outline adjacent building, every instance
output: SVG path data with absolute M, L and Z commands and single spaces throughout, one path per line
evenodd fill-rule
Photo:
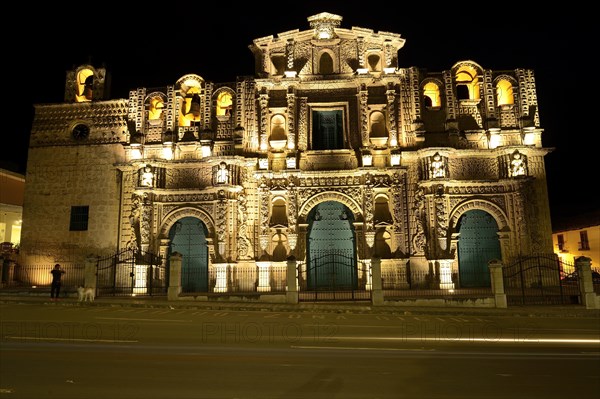
M 255 77 L 241 76 L 230 82 L 214 82 L 204 79 L 201 68 L 160 87 L 133 87 L 127 98 L 109 98 L 110 74 L 103 68 L 85 64 L 67 72 L 64 103 L 36 105 L 29 150 L 20 264 L 81 262 L 90 255 L 105 257 L 127 249 L 158 254 L 167 272 L 172 253 L 182 254 L 182 292 L 277 291 L 285 288 L 285 260 L 296 258 L 301 289 L 370 289 L 369 265 L 373 258 L 379 258 L 385 286 L 398 287 L 414 283 L 415 272 L 440 289 L 490 286 L 488 260 L 499 259 L 506 263 L 531 253 L 553 253 L 544 156 L 550 151 L 543 146 L 534 72 L 528 69 L 493 70 L 472 60 L 459 60 L 441 72 L 401 65 L 402 35 L 360 27 L 344 28 L 343 17 L 326 12 L 308 17 L 308 26 L 253 40 L 249 46 L 255 58 Z M 250 283 L 240 284 L 236 277 L 241 272 L 251 276 Z

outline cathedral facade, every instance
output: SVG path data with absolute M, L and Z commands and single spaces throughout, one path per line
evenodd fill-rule
M 553 252 L 544 157 L 550 150 L 543 148 L 534 73 L 526 69 L 493 71 L 470 60 L 456 62 L 449 70 L 433 72 L 415 67 L 400 68 L 398 55 L 406 41 L 398 34 L 357 27 L 342 28 L 342 16 L 324 13 L 308 17 L 308 28 L 255 39 L 249 47 L 255 58 L 255 77 L 238 77 L 235 82 L 215 83 L 191 73 L 161 87 L 132 89 L 128 98 L 110 99 L 107 70 L 84 64 L 67 72 L 64 103 L 36 105 L 29 152 L 20 257 L 22 264 L 66 262 L 80 262 L 90 255 L 104 257 L 128 248 L 157 254 L 167 267 L 173 253 L 183 254 L 183 271 L 198 270 L 201 281 L 188 281 L 187 292 L 228 292 L 232 282 L 207 277 L 223 271 L 256 270 L 255 281 L 246 291 L 270 291 L 272 284 L 285 286 L 285 277 L 264 280 L 260 277 L 296 258 L 299 274 L 316 266 L 321 258 L 350 259 L 354 272 L 331 279 L 331 270 L 307 276 L 315 289 L 317 276 L 330 288 L 350 286 L 367 288 L 370 282 L 357 265 L 369 265 L 373 258 L 381 259 L 381 273 L 389 284 L 405 285 L 406 270 L 441 276 L 439 288 L 489 286 L 488 262 L 496 258 L 505 263 L 527 254 Z

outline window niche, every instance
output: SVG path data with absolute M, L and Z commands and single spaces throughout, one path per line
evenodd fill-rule
M 233 95 L 228 91 L 222 91 L 217 95 L 216 106 L 216 115 L 219 120 L 227 120 L 231 117 L 233 102 Z
M 75 98 L 76 102 L 88 102 L 92 101 L 93 97 L 94 75 L 94 71 L 88 68 L 84 68 L 77 71 L 76 84 L 76 94 Z
M 375 111 L 370 114 L 369 118 L 370 134 L 370 139 L 371 143 L 376 147 L 382 147 L 386 146 L 388 142 L 389 134 L 386 124 L 386 119 L 384 113 L 380 111 Z
M 285 147 L 287 142 L 286 121 L 285 117 L 280 114 L 276 114 L 271 118 L 270 125 L 270 130 L 269 143 L 272 149 L 278 151 L 282 151 Z
M 469 65 L 463 65 L 458 68 L 455 75 L 456 89 L 457 100 L 479 100 L 480 98 L 479 77 L 476 69 Z
M 514 100 L 513 87 L 510 81 L 506 79 L 500 79 L 496 85 L 496 98 L 498 106 L 509 106 L 514 104 Z
M 441 98 L 439 85 L 433 82 L 427 82 L 423 87 L 423 103 L 426 108 L 431 109 L 439 109 L 441 106 Z

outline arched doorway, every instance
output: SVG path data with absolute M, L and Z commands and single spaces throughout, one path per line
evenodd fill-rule
M 354 215 L 344 204 L 334 201 L 327 201 L 318 204 L 308 213 L 307 256 L 307 266 L 306 281 L 308 290 L 334 291 L 339 290 L 353 290 L 357 288 L 358 280 L 356 253 L 356 241 L 353 223 Z
M 184 217 L 176 222 L 169 231 L 170 244 L 168 252 L 170 260 L 170 255 L 175 252 L 182 254 L 182 259 L 181 282 L 182 292 L 208 292 L 208 262 L 207 229 L 202 221 L 194 217 Z
M 459 278 L 461 287 L 490 287 L 490 278 L 488 262 L 493 259 L 501 259 L 501 249 L 498 234 L 498 225 L 495 219 L 488 213 L 482 210 L 469 210 L 462 215 L 458 222 L 459 239 L 458 244 Z

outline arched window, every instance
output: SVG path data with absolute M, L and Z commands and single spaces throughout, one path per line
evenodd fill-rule
M 320 57 L 319 62 L 319 73 L 322 74 L 332 74 L 334 71 L 334 63 L 333 59 L 329 53 L 325 52 L 323 52 Z
M 218 95 L 217 99 L 216 116 L 227 116 L 231 114 L 232 106 L 232 97 L 231 93 L 227 91 L 223 91 Z
M 427 107 L 441 107 L 441 102 L 440 91 L 439 87 L 436 83 L 432 82 L 428 82 L 423 88 L 424 105 Z
M 200 121 L 201 111 L 201 107 L 200 88 L 193 86 L 188 89 L 184 96 L 182 105 L 181 114 L 180 126 L 191 126 L 191 123 L 194 122 Z
M 497 104 L 498 106 L 514 104 L 514 100 L 512 84 L 506 79 L 502 79 L 497 82 L 496 88 L 496 92 Z
M 367 58 L 367 62 L 369 70 L 369 72 L 381 72 L 380 57 L 378 54 L 369 54 Z
M 288 226 L 288 222 L 286 204 L 284 198 L 278 198 L 273 201 L 272 205 L 272 209 L 270 222 L 270 226 Z
M 92 101 L 93 95 L 93 78 L 94 72 L 90 69 L 86 68 L 80 70 L 77 74 L 77 87 L 76 102 L 87 102 Z
M 463 65 L 456 70 L 455 80 L 456 82 L 457 96 L 459 100 L 476 100 L 480 99 L 479 86 L 479 80 L 476 69 L 471 66 L 467 65 Z

